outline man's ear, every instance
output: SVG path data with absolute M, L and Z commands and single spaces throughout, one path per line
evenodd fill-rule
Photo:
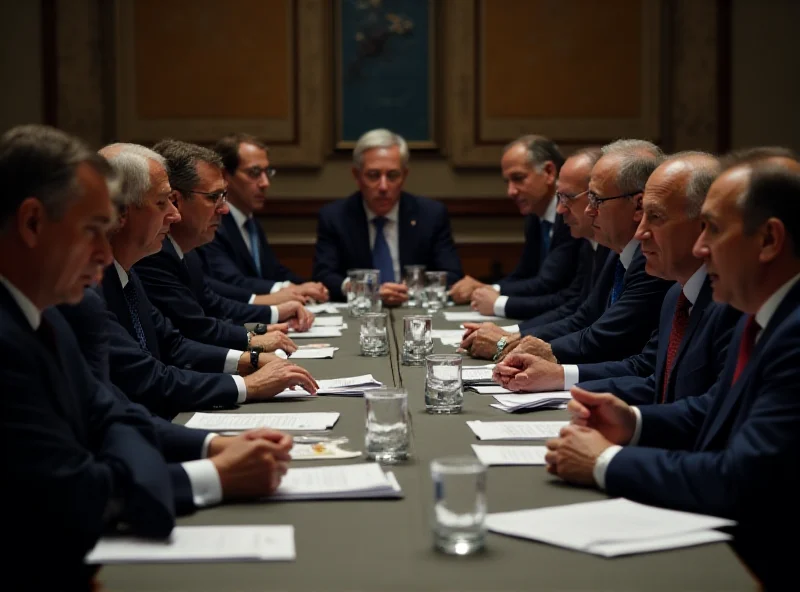
M 29 197 L 24 200 L 17 210 L 16 216 L 17 226 L 17 230 L 24 244 L 30 248 L 35 247 L 39 242 L 44 231 L 44 223 L 46 219 L 46 214 L 43 203 L 37 198 L 33 197 Z
M 777 218 L 770 218 L 765 222 L 761 232 L 761 251 L 759 257 L 760 262 L 765 263 L 776 259 L 788 245 L 785 227 L 782 221 Z
M 643 217 L 643 192 L 638 192 L 634 197 L 635 207 L 636 207 L 633 218 L 635 222 L 640 223 Z
M 558 175 L 555 164 L 551 161 L 546 161 L 542 167 L 542 172 L 547 175 L 548 183 L 555 184 Z

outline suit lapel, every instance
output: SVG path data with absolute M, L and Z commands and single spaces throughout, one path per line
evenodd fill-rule
M 135 332 L 128 309 L 127 302 L 124 296 L 122 285 L 114 265 L 112 265 L 106 268 L 102 282 L 103 290 L 103 295 L 107 306 L 114 314 L 129 334 L 135 338 Z
M 371 268 L 373 264 L 369 236 L 368 223 L 363 203 L 361 193 L 358 192 L 348 198 L 347 208 L 347 234 L 351 239 L 352 252 L 354 256 L 354 263 L 353 267 L 360 267 Z
M 229 213 L 222 217 L 222 226 L 219 232 L 224 238 L 228 240 L 240 259 L 244 261 L 251 275 L 258 276 L 254 262 L 240 231 L 232 214 Z
M 55 351 L 50 351 L 51 356 L 47 358 L 49 372 L 51 376 L 55 403 L 65 417 L 69 418 L 69 424 L 80 441 L 85 439 L 81 433 L 75 430 L 76 425 L 82 425 L 83 420 L 76 406 L 77 402 L 75 395 L 77 388 L 74 382 L 70 368 L 73 362 L 65 357 L 65 345 L 59 333 L 66 328 L 60 323 L 51 319 L 51 309 L 46 309 L 42 315 L 43 321 L 49 323 L 52 331 L 55 344 Z
M 138 311 L 140 320 L 149 352 L 156 358 L 160 360 L 160 352 L 157 335 L 154 324 L 152 320 L 152 310 L 148 309 L 149 300 L 147 300 L 143 285 L 133 269 L 129 275 L 129 280 L 133 285 L 137 293 L 138 307 Z
M 411 196 L 405 193 L 401 195 L 398 220 L 398 246 L 401 274 L 404 266 L 410 264 L 414 259 L 414 248 L 417 243 L 417 209 L 416 204 Z M 396 278 L 398 282 L 402 278 Z

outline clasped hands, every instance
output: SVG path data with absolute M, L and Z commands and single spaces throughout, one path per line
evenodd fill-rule
M 497 352 L 498 341 L 504 336 L 507 341 L 506 345 L 495 361 L 501 361 L 512 352 L 533 354 L 553 363 L 557 362 L 549 344 L 533 336 L 522 336 L 518 333 L 512 333 L 504 330 L 492 323 L 464 323 L 465 332 L 459 349 L 469 353 L 474 358 L 493 360 Z

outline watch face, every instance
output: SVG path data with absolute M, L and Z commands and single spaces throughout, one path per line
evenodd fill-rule
M 262 335 L 266 333 L 267 331 L 267 327 L 264 323 L 260 323 L 255 326 L 254 331 L 255 334 Z

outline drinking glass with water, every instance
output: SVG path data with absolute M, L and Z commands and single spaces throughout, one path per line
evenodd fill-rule
M 487 468 L 475 457 L 441 457 L 432 461 L 430 467 L 434 493 L 432 525 L 435 547 L 448 554 L 465 555 L 476 552 L 484 547 L 486 538 L 485 520 L 487 511 Z
M 435 312 L 441 309 L 446 305 L 447 299 L 447 273 L 442 271 L 425 271 L 425 301 L 429 312 Z
M 383 312 L 377 313 L 366 313 L 361 316 L 360 339 L 361 354 L 365 356 L 377 357 L 387 355 L 389 350 L 387 334 L 387 313 Z
M 359 317 L 368 312 L 380 312 L 382 307 L 379 293 L 380 287 L 380 277 L 379 270 L 360 270 L 360 274 L 356 277 L 352 287 L 353 293 L 353 298 L 350 304 L 350 312 L 352 316 Z
M 425 407 L 427 412 L 431 414 L 454 414 L 461 413 L 463 404 L 462 371 L 462 357 L 457 354 L 433 354 L 426 357 Z
M 404 280 L 408 290 L 408 296 L 407 307 L 415 307 L 419 305 L 425 285 L 425 278 L 424 274 L 426 267 L 423 265 L 404 265 L 405 276 Z
M 390 464 L 402 461 L 409 457 L 410 437 L 407 391 L 405 389 L 385 387 L 384 388 L 365 390 L 366 420 L 365 449 L 367 458 L 381 463 Z
M 433 347 L 432 336 L 431 332 L 432 326 L 432 320 L 430 316 L 426 315 L 411 315 L 403 317 L 404 325 L 402 357 L 402 365 L 423 365 L 426 356 L 432 351 Z

